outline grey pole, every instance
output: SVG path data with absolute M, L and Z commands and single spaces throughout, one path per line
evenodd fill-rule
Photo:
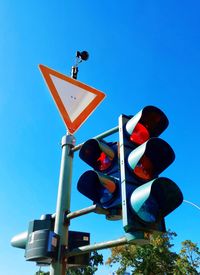
M 58 257 L 55 262 L 52 263 L 50 267 L 50 275 L 66 275 L 66 262 L 67 260 L 65 251 L 67 247 L 68 243 L 68 229 L 69 225 L 65 223 L 65 219 L 66 213 L 68 213 L 70 209 L 71 187 L 72 170 L 73 154 L 71 150 L 75 144 L 75 140 L 74 136 L 68 134 L 62 138 L 62 153 L 60 171 L 59 183 L 57 199 L 57 203 L 55 221 L 55 225 L 54 229 L 55 233 L 59 235 L 60 237 L 59 245 L 58 250 Z

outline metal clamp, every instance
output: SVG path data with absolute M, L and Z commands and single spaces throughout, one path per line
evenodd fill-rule
M 70 147 L 74 147 L 75 145 L 76 140 L 74 136 L 70 134 L 67 133 L 65 136 L 63 136 L 61 143 L 61 145 L 62 147 L 66 145 L 69 145 Z

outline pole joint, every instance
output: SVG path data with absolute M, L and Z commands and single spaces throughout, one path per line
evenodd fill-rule
M 65 226 L 69 226 L 70 224 L 70 219 L 68 218 L 68 214 L 70 214 L 70 210 L 66 210 L 64 214 L 64 224 Z
M 68 146 L 69 150 L 68 148 L 68 156 L 73 157 L 73 149 L 75 145 L 76 140 L 74 136 L 70 134 L 67 133 L 65 136 L 64 135 L 61 141 L 61 147 L 63 148 L 64 146 Z
M 61 142 L 61 146 L 63 147 L 67 145 L 71 146 L 69 147 L 74 147 L 75 145 L 75 141 L 76 143 L 75 137 L 72 135 L 67 133 L 65 136 L 64 135 Z

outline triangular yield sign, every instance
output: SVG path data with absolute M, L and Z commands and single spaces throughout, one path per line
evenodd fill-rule
M 105 95 L 104 93 L 74 79 L 60 73 L 54 70 L 43 65 L 39 65 L 39 67 L 50 91 L 57 106 L 66 126 L 71 134 L 75 133 L 78 129 L 101 102 L 104 99 Z

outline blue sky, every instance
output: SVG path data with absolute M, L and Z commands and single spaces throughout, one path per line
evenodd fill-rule
M 200 126 L 199 120 L 200 112 L 199 103 L 200 79 L 200 32 L 199 1 L 171 1 L 134 1 L 130 0 L 118 1 L 79 1 L 28 1 L 1 0 L 0 5 L 0 102 L 1 132 L 0 136 L 1 230 L 0 246 L 2 250 L 1 257 L 1 273 L 9 275 L 22 275 L 33 274 L 36 270 L 35 265 L 24 261 L 24 251 L 10 247 L 10 240 L 14 235 L 27 229 L 29 221 L 39 218 L 42 213 L 55 213 L 61 152 L 60 141 L 66 130 L 38 68 L 41 63 L 69 76 L 75 60 L 75 51 L 80 50 L 87 50 L 91 56 L 88 61 L 80 65 L 79 80 L 106 93 L 106 98 L 75 135 L 77 144 L 117 125 L 119 114 L 134 114 L 147 105 L 154 105 L 162 109 L 168 117 L 170 122 L 168 129 L 162 134 L 162 138 L 169 142 L 176 154 L 176 160 L 162 175 L 173 179 L 181 188 L 185 199 L 200 205 L 199 192 L 199 162 L 200 148 L 199 144 Z M 175 248 L 178 252 L 182 240 L 189 239 L 200 244 L 199 232 L 200 222 L 199 210 L 186 203 L 184 203 L 166 219 L 167 227 L 176 232 L 178 236 L 175 241 Z M 107 222 L 103 216 L 91 214 L 72 221 L 70 229 L 90 232 L 92 243 L 116 238 L 123 235 L 122 222 Z M 91 202 L 77 191 L 76 186 L 79 176 L 90 167 L 80 161 L 76 152 L 74 160 L 71 201 L 71 211 L 91 205 Z M 103 266 L 96 274 L 108 274 L 112 270 Z M 105 259 L 109 255 L 108 251 L 104 251 Z M 116 134 L 113 139 L 118 139 Z

